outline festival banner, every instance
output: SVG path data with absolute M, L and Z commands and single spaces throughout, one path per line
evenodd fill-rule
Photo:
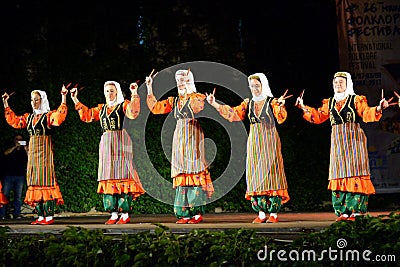
M 352 76 L 355 92 L 360 95 L 366 95 L 370 107 L 378 104 L 382 96 L 382 89 L 385 98 L 395 97 L 393 101 L 399 101 L 393 91 L 400 92 L 400 0 L 336 0 L 337 26 L 340 70 L 349 72 Z M 391 193 L 400 192 L 400 108 L 396 105 L 384 110 L 383 117 L 379 123 L 363 123 L 362 126 L 367 135 L 371 174 L 371 178 L 377 193 Z

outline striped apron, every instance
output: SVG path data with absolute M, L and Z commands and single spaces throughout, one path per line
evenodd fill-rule
M 250 129 L 247 144 L 246 173 L 247 193 L 256 193 L 271 190 L 288 189 L 281 151 L 281 144 L 279 136 L 276 130 L 273 114 L 270 105 L 272 98 L 267 98 L 259 116 L 256 115 L 254 111 L 254 101 L 250 101 L 249 108 Z

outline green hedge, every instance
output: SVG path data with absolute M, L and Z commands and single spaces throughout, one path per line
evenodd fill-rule
M 147 231 L 135 234 L 107 235 L 100 230 L 89 230 L 77 227 L 69 227 L 59 235 L 46 233 L 35 235 L 16 235 L 9 231 L 7 227 L 0 228 L 0 265 L 5 266 L 184 266 L 365 266 L 371 264 L 385 266 L 398 266 L 400 246 L 400 215 L 393 213 L 388 217 L 360 217 L 354 222 L 350 221 L 335 223 L 321 232 L 306 234 L 296 239 L 291 243 L 272 239 L 265 235 L 257 235 L 254 229 L 235 229 L 223 231 L 199 230 L 193 230 L 186 234 L 173 234 L 163 225 L 159 224 L 153 232 Z M 346 252 L 357 250 L 360 254 L 358 260 Z M 377 255 L 386 260 L 378 263 L 374 260 Z M 366 250 L 372 251 L 367 255 L 369 262 L 366 257 L 362 258 L 362 253 Z M 324 254 L 323 250 L 330 250 L 336 250 L 330 254 Z M 316 254 L 309 254 L 312 250 Z

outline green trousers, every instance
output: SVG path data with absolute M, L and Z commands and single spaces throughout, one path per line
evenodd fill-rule
M 54 200 L 50 200 L 45 202 L 39 203 L 35 206 L 35 208 L 39 216 L 44 217 L 54 216 L 55 211 L 55 207 L 56 205 Z
M 205 213 L 205 208 L 207 197 L 206 192 L 202 190 L 202 187 L 182 187 L 176 187 L 176 191 L 174 203 L 174 212 L 176 217 L 180 219 L 184 217 L 187 218 L 191 218 L 196 215 Z
M 131 206 L 132 200 L 132 196 L 125 194 L 120 194 L 122 195 L 116 194 L 112 195 L 108 194 L 103 194 L 103 203 L 105 211 L 110 212 L 120 212 L 127 213 L 131 212 L 132 208 Z
M 257 212 L 261 211 L 267 213 L 277 213 L 280 211 L 282 204 L 282 198 L 278 196 L 252 196 L 251 199 L 252 206 L 253 210 Z
M 351 215 L 353 213 L 367 213 L 368 200 L 369 196 L 364 194 L 358 193 L 347 192 L 339 191 L 332 191 L 332 202 L 335 213 L 338 216 L 345 214 Z

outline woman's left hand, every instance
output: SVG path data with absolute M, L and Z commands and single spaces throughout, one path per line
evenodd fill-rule
M 131 92 L 132 95 L 137 95 L 137 91 L 139 86 L 138 85 L 138 80 L 137 82 L 131 83 L 129 88 Z
M 293 95 L 286 96 L 286 95 L 288 91 L 288 89 L 286 89 L 285 93 L 281 96 L 279 97 L 277 101 L 280 106 L 283 106 L 285 104 L 285 100 L 293 96 Z

